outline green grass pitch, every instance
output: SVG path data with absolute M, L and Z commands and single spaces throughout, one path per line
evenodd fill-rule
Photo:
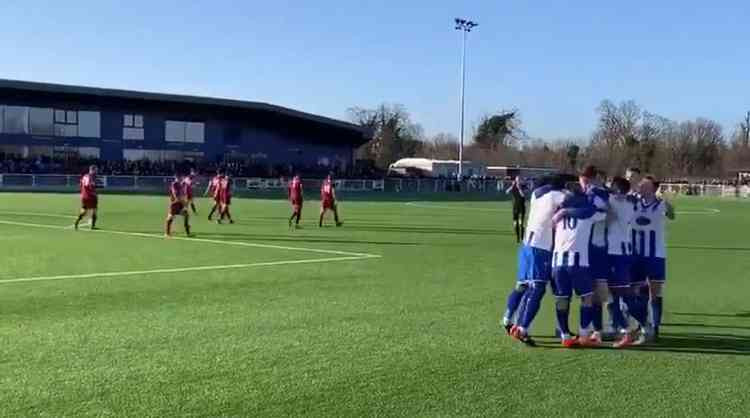
M 633 350 L 563 350 L 553 338 L 553 300 L 547 296 L 533 330 L 543 346 L 530 350 L 502 335 L 497 323 L 517 270 L 508 203 L 426 200 L 414 205 L 391 196 L 345 201 L 340 205 L 345 227 L 317 229 L 317 201 L 306 202 L 302 231 L 287 230 L 288 205 L 281 199 L 236 199 L 233 209 L 236 225 L 216 225 L 205 220 L 209 201 L 198 201 L 200 215 L 192 220 L 197 240 L 160 238 L 167 203 L 164 197 L 103 195 L 100 199 L 100 233 L 70 230 L 78 203 L 76 195 L 1 193 L 0 198 L 0 416 L 395 416 L 746 416 L 750 410 L 750 204 L 735 200 L 677 199 L 678 220 L 669 226 L 668 280 L 662 343 Z M 175 223 L 178 236 L 183 235 L 181 223 Z

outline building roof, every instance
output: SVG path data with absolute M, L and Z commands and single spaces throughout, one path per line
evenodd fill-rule
M 6 89 L 50 93 L 69 94 L 110 98 L 149 101 L 156 101 L 181 104 L 225 107 L 234 109 L 263 111 L 275 113 L 291 117 L 358 132 L 366 137 L 370 135 L 366 129 L 354 124 L 347 122 L 266 103 L 219 98 L 184 95 L 101 88 L 34 82 L 16 80 L 0 79 L 0 89 Z

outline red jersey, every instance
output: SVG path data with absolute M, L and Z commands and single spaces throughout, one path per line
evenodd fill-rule
M 80 187 L 81 199 L 84 200 L 92 199 L 97 197 L 96 190 L 96 185 L 95 176 L 90 174 L 86 174 L 81 178 L 80 183 Z
M 181 202 L 185 199 L 186 193 L 186 189 L 184 183 L 177 181 L 173 181 L 169 189 L 169 195 L 171 203 L 177 203 Z
M 302 181 L 298 178 L 294 178 L 289 185 L 289 196 L 290 200 L 295 201 L 302 199 Z
M 321 188 L 321 200 L 326 201 L 330 201 L 334 199 L 334 187 L 332 181 L 328 180 L 324 180 L 322 185 Z
M 192 176 L 186 176 L 183 181 L 185 189 L 185 192 L 189 200 L 190 199 L 191 199 L 193 195 L 193 190 L 194 180 Z
M 212 178 L 210 182 L 210 191 L 212 195 L 215 199 L 219 199 L 220 190 L 221 176 L 216 175 Z
M 229 176 L 223 176 L 219 182 L 219 193 L 220 199 L 226 201 L 230 199 L 232 195 L 231 190 L 231 182 Z

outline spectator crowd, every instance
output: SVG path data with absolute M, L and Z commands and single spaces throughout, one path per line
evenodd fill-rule
M 67 159 L 46 157 L 24 158 L 0 154 L 0 174 L 56 174 L 79 175 L 84 173 L 89 165 L 97 165 L 100 175 L 147 176 L 169 176 L 180 170 L 185 171 L 190 168 L 195 168 L 198 172 L 206 174 L 214 173 L 219 168 L 223 168 L 231 175 L 235 177 L 259 177 L 266 178 L 289 177 L 297 173 L 308 178 L 323 178 L 332 172 L 337 177 L 358 178 L 362 179 L 379 178 L 377 171 L 365 166 L 351 167 L 345 170 L 337 166 L 280 164 L 272 165 L 264 163 L 256 163 L 252 161 L 228 161 L 212 162 L 203 160 L 195 161 L 158 161 L 142 160 L 132 161 L 126 160 L 110 161 L 88 158 Z

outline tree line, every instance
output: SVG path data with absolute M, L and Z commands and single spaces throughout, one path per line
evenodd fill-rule
M 593 163 L 611 173 L 623 172 L 626 167 L 635 166 L 662 178 L 725 178 L 734 176 L 733 170 L 750 169 L 750 112 L 728 135 L 717 121 L 704 118 L 682 121 L 675 121 L 647 111 L 633 101 L 615 102 L 605 99 L 596 109 L 598 120 L 594 132 L 588 137 L 553 141 L 529 137 L 521 128 L 520 114 L 517 110 L 503 111 L 482 116 L 473 129 L 472 139 L 464 148 L 464 160 L 479 161 L 489 165 L 543 167 L 575 172 L 585 163 Z M 350 120 L 371 131 L 373 139 L 358 150 L 357 159 L 373 161 L 376 167 L 385 170 L 389 164 L 401 158 L 420 157 L 435 159 L 458 159 L 458 140 L 453 134 L 441 133 L 427 137 L 418 123 L 414 122 L 404 106 L 384 104 L 374 109 L 355 108 L 349 109 Z

